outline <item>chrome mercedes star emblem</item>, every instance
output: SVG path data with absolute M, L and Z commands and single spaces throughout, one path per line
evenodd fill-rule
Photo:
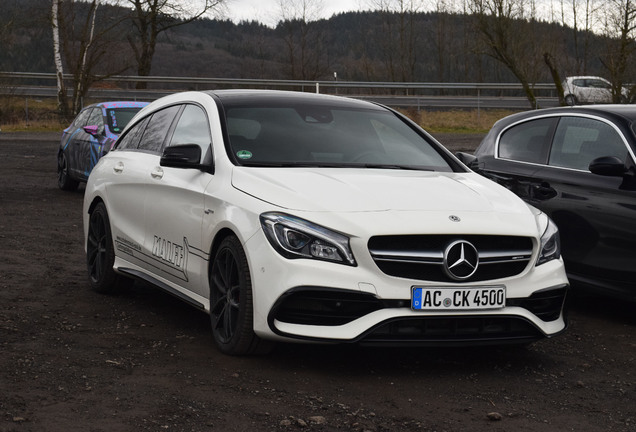
M 449 277 L 455 280 L 465 280 L 472 276 L 477 270 L 479 262 L 479 255 L 477 249 L 469 242 L 463 240 L 459 240 L 450 244 L 446 249 L 444 253 L 444 271 Z

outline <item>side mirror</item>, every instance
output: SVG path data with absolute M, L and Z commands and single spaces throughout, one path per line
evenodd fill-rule
M 160 166 L 179 168 L 200 168 L 201 148 L 195 144 L 186 144 L 182 145 L 166 147 L 160 160 Z
M 82 128 L 85 132 L 93 136 L 97 136 L 99 131 L 99 126 L 95 125 L 90 125 Z
M 463 152 L 458 152 L 457 154 L 456 152 L 456 157 L 465 165 L 474 170 L 478 169 L 478 158 L 475 156 L 471 154 Z
M 594 159 L 590 164 L 588 169 L 595 174 L 605 176 L 622 177 L 627 170 L 623 161 L 615 156 L 605 156 Z

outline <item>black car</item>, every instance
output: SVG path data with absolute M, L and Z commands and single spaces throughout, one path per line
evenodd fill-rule
M 636 300 L 636 135 L 635 131 L 636 107 L 627 105 L 601 105 L 581 107 L 567 107 L 532 111 L 512 115 L 498 121 L 480 144 L 474 155 L 457 154 L 463 161 L 480 173 L 513 191 L 527 202 L 547 213 L 556 223 L 560 231 L 563 255 L 569 279 L 574 285 L 630 300 Z

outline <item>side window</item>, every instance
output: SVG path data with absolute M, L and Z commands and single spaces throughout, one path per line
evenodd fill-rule
M 92 109 L 89 108 L 82 110 L 73 123 L 74 128 L 79 128 L 87 125 L 87 121 L 89 117 L 92 110 Z
M 587 170 L 591 161 L 602 156 L 615 156 L 624 161 L 627 156 L 627 149 L 620 135 L 612 126 L 599 120 L 580 117 L 563 117 L 560 121 L 556 131 L 554 141 L 549 160 L 549 165 L 568 168 Z
M 505 131 L 500 137 L 498 145 L 498 157 L 505 159 L 509 159 L 523 162 L 538 163 L 545 163 L 555 122 L 555 118 L 546 118 L 525 122 L 514 126 Z
M 131 128 L 124 136 L 117 140 L 116 144 L 116 148 L 122 150 L 134 150 L 138 148 L 141 137 L 142 137 L 149 120 L 149 116 Z
M 101 108 L 94 108 L 91 112 L 87 122 L 87 125 L 95 125 L 101 127 L 103 127 L 103 117 Z
M 210 148 L 211 140 L 208 119 L 203 109 L 196 105 L 188 104 L 185 108 L 180 117 L 173 133 L 169 146 L 174 146 L 184 144 L 196 144 L 200 146 L 202 151 L 202 156 L 204 158 Z
M 149 120 L 138 147 L 139 150 L 143 150 L 155 153 L 159 153 L 163 147 L 163 144 L 174 119 L 181 107 L 177 105 L 163 109 L 154 113 Z
M 588 81 L 588 87 L 604 89 L 611 89 L 611 85 L 609 83 L 602 80 L 596 79 L 591 79 L 589 80 Z

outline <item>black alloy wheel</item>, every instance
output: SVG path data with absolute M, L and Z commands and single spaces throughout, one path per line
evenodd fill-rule
M 102 293 L 114 293 L 119 277 L 115 272 L 113 268 L 115 255 L 108 215 L 104 204 L 99 202 L 90 214 L 87 242 L 87 264 L 90 284 L 93 290 Z
M 238 238 L 234 236 L 227 236 L 221 243 L 214 257 L 209 275 L 210 293 L 210 312 L 213 336 L 216 344 L 223 353 L 231 355 L 244 355 L 264 353 L 269 351 L 271 344 L 262 340 L 253 333 L 253 312 L 251 279 L 246 256 Z
M 68 163 L 64 152 L 60 152 L 58 156 L 57 175 L 58 173 L 58 186 L 61 190 L 72 191 L 77 189 L 79 185 L 78 181 L 71 178 L 69 174 Z

